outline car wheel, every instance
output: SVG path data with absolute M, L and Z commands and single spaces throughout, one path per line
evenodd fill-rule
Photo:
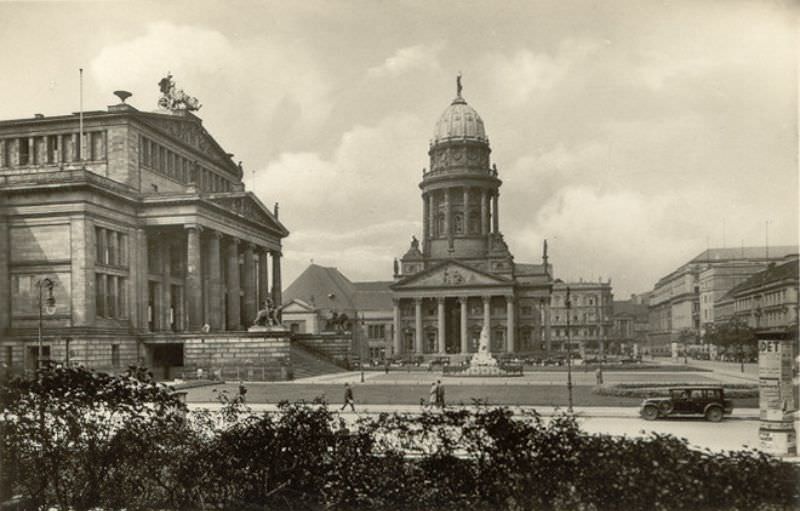
M 659 408 L 661 413 L 664 415 L 668 415 L 672 412 L 673 408 L 673 405 L 671 401 L 664 401 L 659 404 Z
M 641 416 L 646 420 L 651 420 L 649 421 L 655 420 L 658 416 L 658 409 L 654 406 L 646 406 L 642 411 Z
M 720 422 L 723 417 L 723 412 L 721 408 L 715 406 L 708 409 L 705 414 L 705 418 L 709 421 L 714 422 Z

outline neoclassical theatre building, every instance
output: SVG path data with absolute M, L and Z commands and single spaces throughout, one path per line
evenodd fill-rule
M 281 239 L 289 234 L 274 211 L 243 187 L 241 166 L 213 139 L 194 112 L 197 100 L 176 95 L 170 76 L 162 80 L 162 99 L 156 112 L 143 112 L 124 102 L 130 94 L 117 91 L 121 101 L 105 110 L 57 116 L 0 121 L 0 347 L 6 366 L 34 368 L 39 357 L 105 368 L 117 368 L 145 360 L 152 366 L 178 366 L 207 363 L 214 357 L 244 353 L 233 350 L 242 339 L 228 337 L 227 348 L 216 354 L 209 335 L 245 331 L 268 296 L 281 303 Z M 254 345 L 251 355 L 258 358 L 270 350 Z M 40 354 L 37 332 L 41 324 L 43 341 Z
M 501 181 L 497 167 L 490 161 L 491 149 L 481 116 L 463 99 L 459 78 L 457 94 L 436 123 L 429 150 L 430 164 L 421 181 L 423 226 L 421 240 L 412 239 L 411 246 L 395 266 L 394 282 L 391 287 L 394 301 L 394 328 L 393 351 L 396 356 L 413 355 L 465 355 L 476 351 L 482 325 L 488 326 L 492 352 L 515 352 L 550 351 L 549 308 L 553 279 L 545 242 L 541 265 L 517 263 L 503 238 L 500 226 L 499 210 Z

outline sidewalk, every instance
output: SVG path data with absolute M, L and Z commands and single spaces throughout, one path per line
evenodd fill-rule
M 418 415 L 424 409 L 418 405 L 362 405 L 356 404 L 356 413 L 349 410 L 339 411 L 340 404 L 329 404 L 329 409 L 342 415 L 376 415 L 382 413 L 391 413 Z M 596 418 L 639 418 L 639 407 L 587 407 L 574 407 L 574 413 L 577 417 Z M 547 406 L 507 406 L 516 413 L 535 410 L 543 417 L 551 417 L 564 413 L 566 408 Z M 758 420 L 760 411 L 756 408 L 745 408 L 741 409 L 735 409 L 732 415 L 725 419 L 742 420 Z M 216 402 L 209 402 L 205 403 L 189 403 L 188 406 L 191 411 L 201 410 L 218 411 L 222 405 Z M 247 405 L 252 411 L 260 413 L 265 412 L 275 413 L 279 411 L 278 405 L 272 404 L 256 403 L 258 404 Z M 448 406 L 447 410 L 477 409 L 473 406 Z

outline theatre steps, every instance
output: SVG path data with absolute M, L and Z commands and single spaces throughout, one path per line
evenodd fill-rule
M 294 375 L 294 379 L 306 378 L 308 377 L 345 372 L 345 369 L 322 357 L 311 352 L 298 343 L 293 342 L 291 345 L 291 357 Z

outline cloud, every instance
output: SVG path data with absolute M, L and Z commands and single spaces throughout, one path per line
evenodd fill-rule
M 315 152 L 282 153 L 257 173 L 255 191 L 265 202 L 280 201 L 282 216 L 292 234 L 285 242 L 287 258 L 292 258 L 301 270 L 311 258 L 322 264 L 327 261 L 351 272 L 353 276 L 390 277 L 392 257 L 401 255 L 411 235 L 420 231 L 419 221 L 423 207 L 417 186 L 421 176 L 423 151 L 427 144 L 427 131 L 416 116 L 397 112 L 370 126 L 356 125 L 343 134 L 336 149 L 327 157 Z
M 375 77 L 397 76 L 411 71 L 422 70 L 439 69 L 439 65 L 438 56 L 444 46 L 440 41 L 429 45 L 421 44 L 400 48 L 391 56 L 386 58 L 380 65 L 372 67 L 368 70 L 368 76 Z
M 542 238 L 548 238 L 556 276 L 565 280 L 613 278 L 616 289 L 632 292 L 647 291 L 653 283 L 641 280 L 641 275 L 662 275 L 706 247 L 702 235 L 702 201 L 697 197 L 671 193 L 651 197 L 634 191 L 621 191 L 601 193 L 584 186 L 563 188 L 547 202 L 529 224 L 509 239 L 521 251 L 538 255 Z
M 494 78 L 495 96 L 508 106 L 524 104 L 537 92 L 547 91 L 553 88 L 564 79 L 573 66 L 600 49 L 600 43 L 592 40 L 570 38 L 561 42 L 555 54 L 538 53 L 526 48 L 519 49 L 511 55 L 500 53 L 493 53 L 484 57 L 484 62 Z
M 206 109 L 218 113 L 244 115 L 249 121 L 270 118 L 280 108 L 285 108 L 287 103 L 297 111 L 296 119 L 289 120 L 283 129 L 316 127 L 327 118 L 330 112 L 329 85 L 311 52 L 297 42 L 259 37 L 232 40 L 221 32 L 203 27 L 181 25 L 168 22 L 154 22 L 146 25 L 143 34 L 122 42 L 104 47 L 91 62 L 90 69 L 97 86 L 110 91 L 124 87 L 134 92 L 133 103 L 145 110 L 155 109 L 158 92 L 157 81 L 171 70 L 178 87 L 208 103 Z

